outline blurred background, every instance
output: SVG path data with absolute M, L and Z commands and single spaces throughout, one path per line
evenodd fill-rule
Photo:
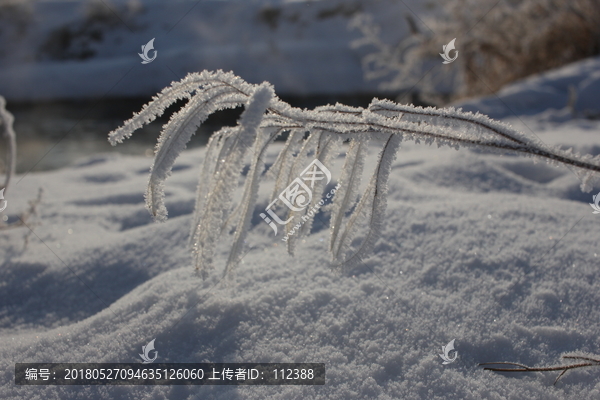
M 481 111 L 495 117 L 493 104 L 471 98 L 502 99 L 518 115 L 522 92 L 513 97 L 500 91 L 509 84 L 580 60 L 593 59 L 600 54 L 600 7 L 597 0 L 353 0 L 275 1 L 47 0 L 0 0 L 0 94 L 7 99 L 7 109 L 15 115 L 18 148 L 17 173 L 59 168 L 96 152 L 112 151 L 151 156 L 164 119 L 144 128 L 123 144 L 113 148 L 107 143 L 107 134 L 131 116 L 164 87 L 194 71 L 228 69 L 251 83 L 270 81 L 281 98 L 300 108 L 338 102 L 365 107 L 374 96 L 419 105 L 460 105 L 471 111 Z M 550 107 L 564 109 L 580 118 L 597 119 L 600 115 L 597 97 L 585 94 L 600 91 L 600 72 L 594 63 L 549 88 L 539 85 L 532 89 L 549 101 L 533 111 L 530 104 L 526 112 L 541 112 Z M 203 146 L 210 134 L 224 124 L 235 124 L 240 110 L 215 113 L 200 129 L 189 146 Z M 459 58 L 449 64 L 442 64 L 442 46 L 454 39 Z M 157 58 L 142 65 L 142 47 L 152 39 Z M 1 142 L 0 173 L 4 168 L 5 142 Z

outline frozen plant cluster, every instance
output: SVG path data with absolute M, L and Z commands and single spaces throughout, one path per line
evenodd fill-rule
M 597 178 L 600 171 L 600 157 L 581 156 L 571 151 L 548 147 L 535 137 L 528 137 L 504 123 L 492 120 L 483 115 L 464 112 L 453 108 L 423 108 L 375 99 L 365 108 L 351 107 L 340 104 L 323 106 L 311 110 L 294 108 L 277 98 L 271 85 L 265 82 L 259 85 L 249 84 L 232 73 L 220 71 L 194 73 L 166 88 L 121 127 L 110 133 L 109 140 L 114 145 L 131 136 L 133 132 L 163 114 L 167 107 L 184 98 L 188 102 L 170 118 L 159 137 L 146 193 L 146 206 L 157 221 L 165 221 L 167 214 L 164 199 L 164 184 L 175 162 L 198 127 L 210 114 L 225 108 L 245 107 L 236 127 L 223 127 L 210 138 L 200 176 L 190 238 L 196 267 L 205 276 L 212 267 L 216 246 L 221 235 L 232 227 L 234 231 L 233 242 L 224 274 L 230 274 L 239 263 L 257 199 L 260 179 L 266 168 L 263 157 L 268 147 L 279 136 L 285 133 L 289 135 L 276 160 L 266 172 L 276 180 L 272 199 L 292 182 L 313 158 L 326 165 L 345 150 L 345 160 L 331 209 L 329 248 L 334 266 L 349 268 L 356 265 L 371 253 L 384 222 L 386 203 L 387 183 L 392 163 L 402 140 L 409 140 L 458 148 L 464 146 L 531 157 L 570 168 L 580 180 L 582 190 L 591 191 L 592 178 Z M 286 241 L 289 254 L 293 254 L 299 240 L 310 232 L 314 216 L 305 215 L 320 200 L 318 195 L 325 189 L 322 181 L 317 182 L 311 204 L 300 211 L 288 210 L 287 219 L 304 217 L 305 224 Z M 358 195 L 369 143 L 379 144 L 380 150 L 376 166 L 364 191 Z M 240 201 L 233 205 L 233 195 L 247 158 L 250 166 L 244 173 L 243 193 Z M 364 230 L 361 244 L 354 244 L 359 230 Z M 293 228 L 291 223 L 285 226 L 288 231 Z
M 382 25 L 369 14 L 361 13 L 354 17 L 349 26 L 360 33 L 360 37 L 352 42 L 352 47 L 366 49 L 362 62 L 365 79 L 382 79 L 381 88 L 394 91 L 403 90 L 416 85 L 421 93 L 435 102 L 437 96 L 451 93 L 456 97 L 470 97 L 495 92 L 509 82 L 598 54 L 600 47 L 600 9 L 596 0 L 446 0 L 435 3 L 436 10 L 423 16 L 414 18 L 412 13 L 405 13 L 409 32 L 394 45 L 385 40 L 385 32 L 399 30 L 397 25 L 390 26 Z M 440 70 L 433 68 L 439 65 L 439 54 L 442 50 L 442 46 L 454 38 L 460 54 L 456 61 Z

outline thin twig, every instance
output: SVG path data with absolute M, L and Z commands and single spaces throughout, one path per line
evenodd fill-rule
M 563 359 L 567 359 L 584 360 L 589 362 L 568 365 L 547 367 L 530 367 L 522 364 L 510 362 L 487 362 L 478 364 L 479 366 L 492 365 L 509 365 L 519 367 L 517 368 L 502 368 L 486 367 L 483 369 L 496 372 L 537 372 L 558 371 L 562 371 L 554 381 L 554 386 L 562 376 L 568 371 L 572 369 L 581 368 L 591 366 L 600 366 L 600 358 L 596 358 L 580 356 L 567 356 L 562 356 Z

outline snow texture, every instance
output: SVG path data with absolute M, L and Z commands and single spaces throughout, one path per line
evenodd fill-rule
M 248 240 L 250 248 L 229 285 L 217 284 L 220 274 L 211 274 L 205 281 L 195 275 L 186 242 L 196 197 L 197 163 L 206 156 L 202 148 L 183 152 L 175 164 L 165 198 L 171 217 L 164 224 L 153 224 L 141 196 L 151 158 L 99 155 L 62 170 L 32 174 L 12 189 L 7 215 L 14 219 L 21 204 L 34 197 L 39 186 L 46 189 L 35 234 L 25 251 L 22 243 L 27 227 L 1 231 L 1 375 L 0 398 L 7 399 L 334 399 L 518 399 L 549 399 L 596 398 L 600 393 L 599 370 L 593 369 L 570 372 L 553 387 L 556 373 L 531 373 L 516 377 L 484 371 L 475 364 L 488 361 L 513 361 L 531 365 L 554 365 L 562 352 L 600 352 L 599 329 L 600 301 L 597 220 L 589 204 L 592 195 L 581 196 L 576 178 L 567 170 L 506 156 L 404 143 L 391 167 L 385 223 L 372 256 L 354 270 L 341 274 L 327 268 L 328 231 L 325 215 L 321 215 L 293 257 L 287 256 L 284 247 L 260 218 L 254 218 Z M 326 362 L 327 384 L 321 387 L 15 387 L 14 362 L 140 362 L 140 348 L 154 338 L 159 362 Z M 575 146 L 600 146 L 597 129 L 570 126 L 536 131 L 542 139 L 556 145 L 563 140 Z M 439 357 L 440 348 L 454 338 L 459 360 L 445 367 Z M 215 254 L 216 264 L 224 265 L 229 250 L 226 246 Z M 264 160 L 273 164 L 282 145 L 275 144 Z M 377 160 L 377 148 L 370 147 L 366 168 Z M 269 191 L 265 185 L 259 204 L 265 204 Z

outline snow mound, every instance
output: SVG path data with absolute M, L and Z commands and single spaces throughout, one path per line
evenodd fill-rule
M 195 275 L 186 242 L 194 203 L 197 171 L 204 149 L 183 152 L 167 185 L 166 201 L 170 216 L 165 224 L 153 224 L 143 205 L 143 193 L 151 158 L 99 155 L 62 170 L 32 174 L 13 188 L 7 211 L 11 221 L 41 186 L 46 190 L 33 235 L 23 250 L 24 227 L 0 231 L 0 279 L 2 283 L 0 325 L 1 399 L 265 399 L 368 399 L 523 398 L 596 398 L 600 393 L 598 369 L 572 371 L 553 387 L 554 373 L 529 373 L 519 378 L 483 371 L 476 363 L 491 361 L 511 361 L 534 365 L 556 364 L 562 352 L 599 352 L 600 266 L 596 217 L 585 199 L 568 197 L 579 184 L 570 172 L 517 158 L 405 143 L 392 167 L 385 229 L 370 259 L 345 275 L 328 269 L 326 224 L 316 221 L 311 235 L 299 247 L 295 258 L 287 256 L 283 243 L 260 218 L 253 218 L 246 253 L 232 283 L 220 282 L 220 270 L 205 281 Z M 112 387 L 15 387 L 14 362 L 138 362 L 141 347 L 154 338 L 160 362 L 325 362 L 327 374 L 325 387 L 130 386 Z M 458 361 L 443 366 L 439 349 L 455 338 Z M 583 130 L 568 137 L 572 144 L 600 145 Z M 225 242 L 214 264 L 224 266 L 229 245 Z M 265 162 L 273 162 L 276 153 L 270 153 Z M 541 138 L 552 142 L 551 131 Z
M 486 114 L 492 118 L 499 119 L 515 115 L 522 116 L 529 116 L 544 113 L 546 118 L 557 121 L 566 121 L 575 116 L 581 116 L 600 117 L 599 93 L 600 89 L 600 56 L 581 61 L 507 85 L 496 94 L 478 98 L 465 100 L 455 104 L 456 108 L 461 106 L 464 111 L 480 112 Z

